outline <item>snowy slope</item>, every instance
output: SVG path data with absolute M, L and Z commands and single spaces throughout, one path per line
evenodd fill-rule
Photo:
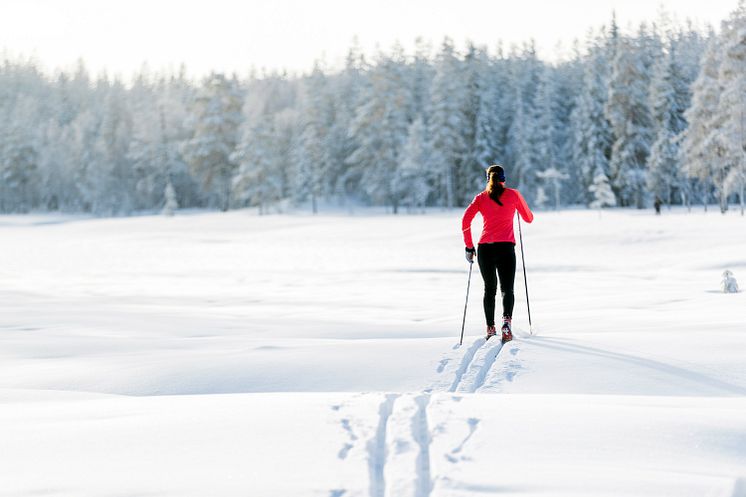
M 746 230 L 741 216 L 675 212 L 656 217 L 647 212 L 618 210 L 602 213 L 575 211 L 542 214 L 524 230 L 535 335 L 529 336 L 522 276 L 517 277 L 516 341 L 506 345 L 482 341 L 481 279 L 474 273 L 464 346 L 457 347 L 467 270 L 460 238 L 459 213 L 431 213 L 425 216 L 345 215 L 257 217 L 247 212 L 116 219 L 15 216 L 0 217 L 0 306 L 0 496 L 55 495 L 176 495 L 443 496 L 506 494 L 746 496 L 746 294 L 718 294 L 720 272 L 730 268 L 746 284 Z

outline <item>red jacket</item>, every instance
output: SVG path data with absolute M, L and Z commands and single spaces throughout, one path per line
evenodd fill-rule
M 483 220 L 483 228 L 479 243 L 506 242 L 511 242 L 515 244 L 515 239 L 513 227 L 513 218 L 517 210 L 525 222 L 531 223 L 534 217 L 532 213 L 521 194 L 515 189 L 506 188 L 500 198 L 502 207 L 489 197 L 489 191 L 484 191 L 477 195 L 466 209 L 462 219 L 462 226 L 464 241 L 467 248 L 473 248 L 471 229 L 471 223 L 477 212 L 481 213 Z

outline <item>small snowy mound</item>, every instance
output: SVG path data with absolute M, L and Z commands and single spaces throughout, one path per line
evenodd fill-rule
M 730 270 L 725 270 L 722 275 L 723 278 L 721 282 L 721 290 L 725 293 L 735 293 L 739 292 L 738 284 L 733 274 Z

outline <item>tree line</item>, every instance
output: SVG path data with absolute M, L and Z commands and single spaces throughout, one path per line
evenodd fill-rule
M 176 75 L 142 70 L 128 83 L 105 76 L 93 78 L 81 62 L 75 70 L 46 74 L 32 61 L 6 58 L 0 68 L 0 212 L 59 211 L 115 215 L 147 210 L 173 211 L 176 207 L 205 207 L 225 210 L 253 206 L 264 212 L 292 204 L 307 204 L 315 213 L 322 201 L 418 210 L 426 206 L 463 207 L 484 185 L 484 169 L 494 162 L 505 166 L 510 184 L 520 189 L 531 205 L 558 207 L 565 205 L 644 207 L 655 201 L 670 205 L 717 202 L 723 212 L 736 200 L 743 206 L 746 181 L 744 101 L 746 97 L 746 7 L 743 0 L 718 31 L 661 21 L 622 32 L 615 21 L 592 31 L 569 59 L 552 63 L 540 60 L 532 43 L 506 49 L 469 44 L 461 51 L 447 38 L 435 49 L 419 39 L 412 54 L 397 45 L 366 58 L 356 46 L 350 49 L 343 68 L 330 72 L 319 64 L 307 75 L 273 73 L 244 77 L 214 73 L 197 82 L 187 77 L 184 67 Z

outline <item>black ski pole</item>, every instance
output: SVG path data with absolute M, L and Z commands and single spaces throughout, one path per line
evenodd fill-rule
M 524 283 L 526 290 L 527 306 L 529 325 L 530 329 L 530 333 L 533 334 L 533 329 L 531 321 L 530 306 L 529 294 L 528 290 L 527 281 L 525 260 L 522 233 L 520 217 L 517 212 L 519 231 L 519 236 L 521 248 L 522 263 L 523 267 L 524 279 Z
M 461 335 L 459 345 L 462 345 L 463 341 L 466 314 L 467 308 L 469 291 L 470 287 L 470 282 L 472 271 L 473 265 L 473 261 L 470 261 L 469 275 L 468 280 L 466 296 L 462 325 Z

